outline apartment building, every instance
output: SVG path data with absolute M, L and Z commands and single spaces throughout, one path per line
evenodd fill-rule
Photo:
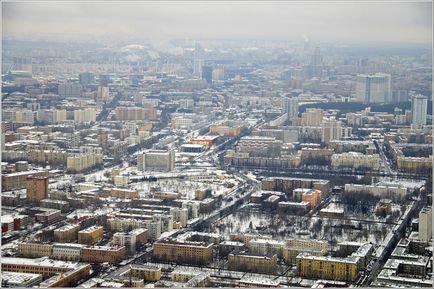
M 103 238 L 103 232 L 104 234 L 103 227 L 101 226 L 92 226 L 85 229 L 78 231 L 78 243 L 81 244 L 92 245 L 99 241 Z
M 164 240 L 160 240 L 154 243 L 153 248 L 153 258 L 157 260 L 163 261 L 174 262 L 184 264 L 191 264 L 204 265 L 208 264 L 212 261 L 213 255 L 213 243 L 206 244 L 205 242 L 199 242 L 179 241 L 166 239 Z

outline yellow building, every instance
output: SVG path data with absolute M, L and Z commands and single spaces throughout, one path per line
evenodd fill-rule
M 277 256 L 272 254 L 262 255 L 255 255 L 250 253 L 246 253 L 233 253 L 229 254 L 228 259 L 228 269 L 231 270 L 247 272 L 255 273 L 259 273 L 272 274 L 276 273 L 277 267 Z
M 62 110 L 56 110 L 55 113 L 55 117 L 56 123 L 62 122 L 66 121 L 67 117 L 67 113 L 65 109 L 60 109 Z
M 117 107 L 115 111 L 116 119 L 119 120 L 156 120 L 157 118 L 157 110 L 154 108 L 129 107 L 128 107 Z
M 308 108 L 305 112 L 301 114 L 301 126 L 310 126 L 317 127 L 321 126 L 324 116 L 325 115 L 323 110 L 322 109 Z
M 183 241 L 167 240 L 168 239 L 155 242 L 153 246 L 153 257 L 155 260 L 190 264 L 205 265 L 211 262 L 213 258 L 213 243 L 207 244 L 204 242 L 191 242 Z
M 82 123 L 95 122 L 96 120 L 96 112 L 94 108 L 84 108 L 86 109 L 79 110 L 75 110 L 74 113 L 74 121 L 78 123 Z
M 330 247 L 327 241 L 319 240 L 314 240 L 306 239 L 308 240 L 302 239 L 287 239 L 289 240 L 285 240 L 287 246 L 294 246 L 301 247 L 309 249 L 318 249 L 324 251 L 329 251 Z
M 102 155 L 100 154 L 95 154 L 87 153 L 85 154 L 79 154 L 72 156 L 68 156 L 67 159 L 67 171 L 70 172 L 77 173 L 85 171 L 97 165 L 98 164 L 102 163 Z
M 432 156 L 426 157 L 406 157 L 400 156 L 398 157 L 397 158 L 397 166 L 400 171 L 412 173 L 425 172 L 431 169 L 432 169 Z
M 22 111 L 16 111 L 15 114 L 15 122 L 24 123 L 29 123 L 33 124 L 35 116 L 34 117 L 34 112 L 30 110 L 24 110 Z
M 26 188 L 27 181 L 27 177 L 32 176 L 39 176 L 48 177 L 48 171 L 27 171 L 23 172 L 19 172 L 7 174 L 2 174 L 2 179 L 1 183 L 3 192 L 6 191 L 21 189 Z
M 369 155 L 358 152 L 346 152 L 348 153 L 333 154 L 331 158 L 331 167 L 336 168 L 347 167 L 355 169 L 364 168 L 368 168 L 372 170 L 379 170 L 381 160 L 379 154 L 371 154 Z
M 138 131 L 150 131 L 152 129 L 153 125 L 151 122 L 147 122 L 147 123 L 138 124 Z
M 53 248 L 54 247 L 50 244 L 34 243 L 19 242 L 21 243 L 18 243 L 18 254 L 20 257 L 33 258 L 47 257 L 51 257 Z
M 54 230 L 54 238 L 55 242 L 64 243 L 68 243 L 76 241 L 78 232 L 80 230 L 80 226 L 78 225 L 69 224 Z
M 92 226 L 90 227 L 85 229 L 78 232 L 78 243 L 83 244 L 91 245 L 94 244 L 99 241 L 103 238 L 103 227 L 101 226 Z
M 296 257 L 301 253 L 307 252 L 315 256 L 323 256 L 328 252 L 330 248 L 328 242 L 319 240 L 313 240 L 293 239 L 285 240 L 286 246 L 283 251 L 283 257 L 285 262 L 295 264 L 296 262 Z
M 90 263 L 103 263 L 108 262 L 106 263 L 116 264 L 120 262 L 124 259 L 126 254 L 126 250 L 125 246 L 119 247 L 97 246 L 93 246 L 89 247 L 82 248 L 82 261 Z
M 28 161 L 37 163 L 41 163 L 48 164 L 56 166 L 61 165 L 65 165 L 67 162 L 67 155 L 66 151 L 55 150 L 51 149 L 50 150 L 38 149 L 32 149 L 28 151 Z
M 135 264 L 134 263 L 131 267 L 130 274 L 135 277 L 143 278 L 146 281 L 150 281 L 155 282 L 160 280 L 161 278 L 161 268 L 156 267 L 152 266 L 143 266 Z
M 2 257 L 1 267 L 2 271 L 17 272 L 27 273 L 42 274 L 43 278 L 51 277 L 40 284 L 39 287 L 68 287 L 74 282 L 88 277 L 90 273 L 90 265 L 81 263 L 58 261 L 46 258 L 35 259 Z M 59 274 L 61 275 L 54 275 Z
M 316 279 L 323 279 L 343 281 L 353 282 L 359 277 L 359 257 L 352 256 L 345 258 L 339 258 L 320 256 L 314 256 L 308 253 L 301 253 L 296 257 L 297 271 L 297 276 Z
M 239 127 L 232 127 L 221 125 L 211 125 L 209 128 L 209 130 L 210 134 L 215 135 L 225 136 L 234 137 L 238 136 L 240 134 L 241 128 Z
M 175 117 L 174 116 L 171 120 L 171 128 L 173 129 L 188 128 L 192 126 L 193 124 L 193 119 L 191 118 L 179 116 Z
M 128 199 L 139 198 L 139 194 L 138 191 L 123 189 L 116 188 L 112 188 L 111 193 L 111 197 L 118 198 Z
M 196 190 L 195 193 L 195 199 L 198 200 L 204 200 L 206 197 L 206 191 L 204 190 Z
M 310 255 L 317 256 L 324 256 L 326 252 L 322 251 L 318 249 L 309 249 L 301 247 L 286 247 L 284 251 L 284 261 L 287 263 L 292 264 L 296 264 L 296 259 L 299 254 L 304 253 L 309 253 Z

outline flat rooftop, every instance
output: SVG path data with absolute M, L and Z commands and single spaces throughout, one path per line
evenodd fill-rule
M 21 265 L 34 266 L 47 267 L 64 268 L 72 270 L 72 269 L 76 269 L 85 264 L 82 263 L 65 261 L 53 260 L 46 257 L 39 258 L 35 259 L 27 258 L 3 257 L 2 257 L 2 265 L 4 264 L 17 265 L 17 266 Z

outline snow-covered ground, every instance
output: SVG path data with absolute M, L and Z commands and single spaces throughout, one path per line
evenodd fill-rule
M 140 196 L 144 198 L 152 197 L 151 190 L 152 189 L 160 191 L 177 192 L 181 194 L 181 198 L 186 199 L 194 199 L 195 191 L 200 190 L 205 190 L 210 189 L 213 196 L 224 195 L 229 192 L 232 188 L 228 188 L 224 181 L 220 181 L 216 179 L 212 182 L 205 180 L 201 180 L 193 181 L 195 180 L 175 179 L 161 179 L 154 182 L 140 182 L 131 184 L 130 187 L 131 189 L 139 191 Z
M 392 229 L 393 225 L 378 223 L 361 223 L 358 221 L 354 221 L 342 219 L 328 219 L 316 217 L 309 218 L 302 216 L 281 215 L 243 210 L 236 212 L 221 220 L 215 225 L 215 232 L 222 234 L 224 236 L 228 236 L 232 233 L 241 233 L 254 232 L 273 235 L 273 239 L 280 240 L 292 238 L 303 239 L 322 239 L 330 241 L 351 241 L 370 242 L 377 243 L 381 242 Z

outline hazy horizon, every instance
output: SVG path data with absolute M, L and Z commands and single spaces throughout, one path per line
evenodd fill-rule
M 168 1 L 160 2 L 149 1 L 145 2 L 114 2 L 108 1 L 86 2 L 73 1 L 63 2 L 36 2 L 2 2 L 3 39 L 7 39 L 59 41 L 66 40 L 96 40 L 111 39 L 117 41 L 130 40 L 135 41 L 145 40 L 154 43 L 167 43 L 174 39 L 286 39 L 290 40 L 303 39 L 320 42 L 325 41 L 348 42 L 391 42 L 422 44 L 432 43 L 432 3 L 427 1 L 411 2 L 396 1 L 392 2 L 303 2 L 250 2 L 246 1 L 234 2 L 221 1 L 217 2 Z

